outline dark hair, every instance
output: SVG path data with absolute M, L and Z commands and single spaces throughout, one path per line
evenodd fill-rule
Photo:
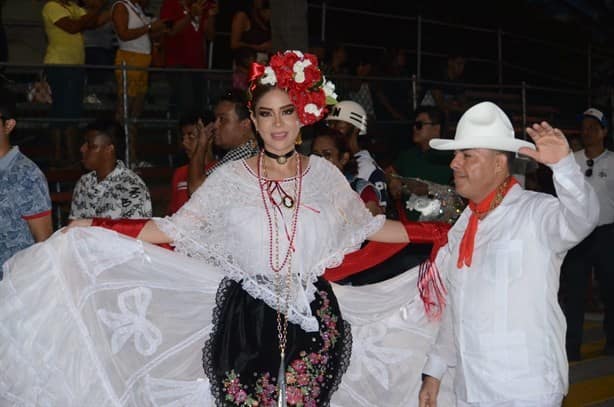
M 507 162 L 507 166 L 509 174 L 511 175 L 515 172 L 516 166 L 516 153 L 508 151 L 497 150 L 497 152 L 506 156 Z
M 256 107 L 255 106 L 262 97 L 270 91 L 278 88 L 274 85 L 270 85 L 264 84 L 257 82 L 255 86 L 251 89 L 250 89 L 248 97 L 249 97 L 249 105 L 252 110 Z
M 14 115 L 16 110 L 16 103 L 13 96 L 12 98 L 7 92 L 6 96 L 3 91 L 0 95 L 3 97 L 0 100 L 0 114 L 2 119 L 5 120 L 14 119 Z
M 414 120 L 418 115 L 422 113 L 427 114 L 432 122 L 440 125 L 440 132 L 439 136 L 443 138 L 447 138 L 447 134 L 446 119 L 445 113 L 439 108 L 435 106 L 419 106 L 414 112 Z
M 250 118 L 250 112 L 247 105 L 247 96 L 246 92 L 240 89 L 232 88 L 222 94 L 218 99 L 217 104 L 224 102 L 229 102 L 234 105 L 234 109 L 240 121 Z
M 354 175 L 358 175 L 358 165 L 356 159 L 351 153 L 349 146 L 348 139 L 342 132 L 327 126 L 318 126 L 315 131 L 312 143 L 313 144 L 318 137 L 329 137 L 333 141 L 335 146 L 339 152 L 340 157 L 347 153 L 349 154 L 350 158 L 347 163 L 343 167 L 343 173 Z
M 109 143 L 115 147 L 115 154 L 118 159 L 123 160 L 125 156 L 125 134 L 122 126 L 116 120 L 100 119 L 89 124 L 85 127 L 84 132 L 94 131 L 106 137 L 109 141 Z

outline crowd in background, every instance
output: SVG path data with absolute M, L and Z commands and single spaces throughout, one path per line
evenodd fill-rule
M 202 69 L 207 69 L 207 43 L 216 36 L 216 17 L 220 6 L 213 0 L 164 0 L 159 11 L 148 10 L 146 0 L 83 0 L 78 3 L 67 0 L 50 0 L 43 6 L 42 17 L 48 40 L 45 75 L 52 99 L 48 116 L 53 136 L 53 155 L 56 162 L 81 165 L 87 171 L 74 186 L 70 219 L 90 217 L 137 218 L 153 216 L 152 201 L 146 183 L 123 161 L 126 150 L 132 163 L 148 160 L 137 148 L 148 136 L 133 123 L 124 123 L 125 117 L 137 118 L 142 114 L 151 79 L 146 68 L 159 67 L 186 69 L 166 76 L 171 91 L 168 110 L 178 121 L 177 134 L 186 158 L 174 171 L 167 214 L 177 211 L 214 170 L 226 162 L 253 156 L 258 150 L 258 140 L 249 117 L 247 90 L 252 62 L 266 62 L 273 51 L 271 39 L 271 9 L 268 0 L 254 0 L 251 7 L 232 16 L 230 46 L 234 57 L 231 88 L 208 107 Z M 353 52 L 345 47 L 312 41 L 309 51 L 318 56 L 323 74 L 336 79 L 336 91 L 343 102 L 331 111 L 326 122 L 304 129 L 301 152 L 323 156 L 335 164 L 344 174 L 373 214 L 385 213 L 390 218 L 407 216 L 419 219 L 423 214 L 404 205 L 413 196 L 433 196 L 433 184 L 452 188 L 451 155 L 431 150 L 428 140 L 449 137 L 456 122 L 470 104 L 463 86 L 466 54 L 451 48 L 440 72 L 432 74 L 446 84 L 435 84 L 419 90 L 419 109 L 412 110 L 409 60 L 407 50 L 391 47 L 378 59 Z M 574 250 L 563 268 L 565 296 L 569 301 L 569 316 L 573 329 L 567 356 L 578 360 L 587 281 L 594 267 L 603 286 L 612 288 L 612 259 L 604 255 L 612 252 L 602 247 L 613 229 L 614 213 L 603 212 L 599 229 Z M 614 205 L 614 160 L 609 150 L 608 122 L 602 108 L 580 112 L 579 135 L 569 138 L 577 160 L 603 199 L 602 208 Z M 11 214 L 27 222 L 15 230 L 16 235 L 29 237 L 10 241 L 21 243 L 10 248 L 4 241 L 2 261 L 17 250 L 49 236 L 51 231 L 51 203 L 43 175 L 22 155 L 17 156 L 27 164 L 19 169 L 30 174 L 15 193 L 23 210 Z M 86 86 L 111 84 L 116 91 L 114 116 L 94 121 L 81 130 L 75 123 L 82 117 L 84 103 L 100 103 L 100 95 L 86 91 Z M 548 191 L 551 179 L 546 167 L 534 166 L 517 173 L 528 189 Z M 19 120 L 10 104 L 1 101 L 5 151 L 11 151 L 8 137 Z M 382 151 L 375 148 L 382 135 L 403 141 L 399 151 Z M 122 65 L 135 66 L 124 76 L 120 70 L 84 70 L 77 65 Z M 393 121 L 408 123 L 390 130 L 378 124 Z M 612 309 L 611 299 L 601 291 L 606 309 Z M 124 144 L 124 130 L 130 133 L 128 149 Z M 0 169 L 8 165 L 6 156 L 0 158 Z M 391 80 L 371 81 L 377 75 Z M 605 322 L 612 329 L 610 315 Z

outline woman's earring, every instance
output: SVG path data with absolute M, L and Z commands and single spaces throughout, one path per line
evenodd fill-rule
M 302 138 L 301 132 L 299 132 L 297 137 L 295 141 L 295 145 L 301 145 L 303 141 Z

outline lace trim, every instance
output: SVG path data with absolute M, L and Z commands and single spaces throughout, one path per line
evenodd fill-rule
M 323 274 L 325 269 L 339 266 L 342 262 L 345 255 L 352 252 L 356 251 L 367 238 L 378 231 L 382 228 L 386 220 L 385 215 L 377 215 L 366 225 L 357 232 L 354 232 L 351 236 L 345 248 L 333 253 L 326 258 L 320 261 L 316 266 L 318 270 L 317 277 Z
M 347 320 L 343 319 L 343 328 L 344 334 L 342 338 L 342 341 L 339 358 L 339 373 L 335 379 L 332 383 L 330 391 L 331 399 L 333 394 L 337 391 L 341 383 L 343 377 L 346 373 L 349 367 L 352 353 L 353 341 L 351 325 Z M 329 399 L 327 406 L 331 403 Z
M 215 401 L 216 406 L 223 407 L 222 401 L 223 399 L 223 388 L 218 385 L 217 379 L 215 374 L 215 370 L 213 366 L 213 349 L 215 338 L 217 338 L 220 325 L 219 322 L 222 317 L 222 306 L 232 285 L 231 279 L 224 278 L 220 284 L 216 293 L 215 306 L 212 311 L 212 320 L 213 328 L 208 339 L 204 345 L 202 354 L 203 369 L 210 383 L 210 389 Z

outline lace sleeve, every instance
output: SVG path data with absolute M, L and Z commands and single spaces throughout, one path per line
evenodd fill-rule
M 324 169 L 327 176 L 321 178 L 329 181 L 325 184 L 330 187 L 329 192 L 333 211 L 338 218 L 335 243 L 330 256 L 325 259 L 323 264 L 327 268 L 338 266 L 342 261 L 345 254 L 357 250 L 367 237 L 378 231 L 383 225 L 385 221 L 385 215 L 373 216 L 357 193 L 353 191 L 348 181 L 337 168 L 326 162 L 328 168 Z
M 225 251 L 220 244 L 222 230 L 219 212 L 220 207 L 223 203 L 224 190 L 227 190 L 233 186 L 225 185 L 223 171 L 217 171 L 206 179 L 206 181 L 192 195 L 186 204 L 181 207 L 175 214 L 162 218 L 153 218 L 159 228 L 173 240 L 171 244 L 175 247 L 175 251 L 194 257 L 209 258 L 213 255 L 219 258 L 227 258 Z

